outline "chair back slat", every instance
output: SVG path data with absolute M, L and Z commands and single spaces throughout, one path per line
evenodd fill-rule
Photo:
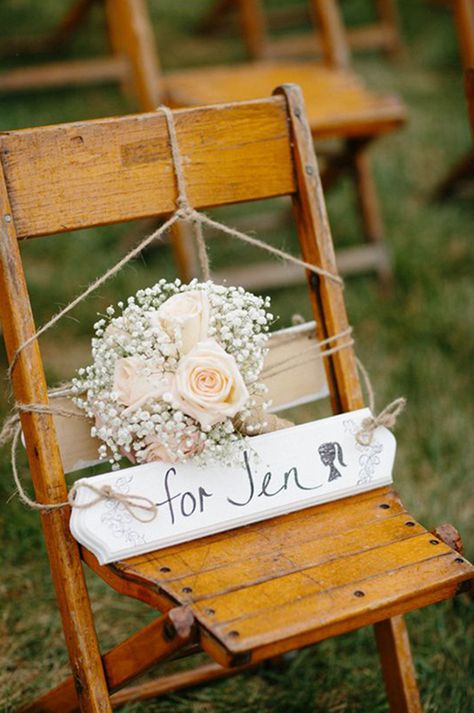
M 0 135 L 0 154 L 18 239 L 75 230 L 87 227 L 168 214 L 176 208 L 176 189 L 164 114 L 155 113 L 8 132 Z M 285 102 L 281 97 L 267 100 L 220 106 L 219 111 L 209 107 L 175 112 L 176 129 L 184 163 L 184 171 L 190 203 L 197 209 L 294 193 L 295 186 Z
M 269 388 L 265 398 L 271 400 L 272 404 L 270 411 L 277 412 L 287 408 L 320 399 L 328 396 L 328 388 L 315 330 L 315 322 L 310 322 L 274 332 L 270 337 L 269 349 L 261 379 Z M 98 460 L 98 446 L 102 442 L 90 435 L 91 422 L 83 418 L 68 418 L 55 415 L 55 423 L 64 471 L 68 473 L 96 464 Z M 79 417 L 84 414 L 74 405 L 69 397 L 54 400 L 55 406 L 60 406 L 70 411 L 77 411 Z

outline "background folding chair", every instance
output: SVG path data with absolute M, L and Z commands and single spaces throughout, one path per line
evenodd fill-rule
M 215 0 L 199 24 L 199 29 L 203 34 L 216 33 L 220 31 L 230 17 L 236 18 L 242 32 L 250 59 L 262 59 L 263 52 L 267 58 L 281 58 L 290 56 L 314 56 L 316 51 L 321 52 L 323 44 L 321 37 L 310 36 L 307 32 L 296 31 L 264 42 L 265 38 L 259 29 L 260 18 L 247 11 L 247 4 L 238 0 Z M 374 19 L 372 23 L 347 27 L 347 40 L 352 51 L 381 49 L 392 59 L 398 58 L 404 53 L 396 0 L 376 0 L 367 4 L 373 5 Z M 268 7 L 265 14 L 270 30 L 279 30 L 296 25 L 308 24 L 312 20 L 306 0 L 298 5 Z
M 81 29 L 94 5 L 102 5 L 105 12 L 107 33 L 111 51 L 109 56 L 62 61 L 51 61 L 43 64 L 0 71 L 0 92 L 22 91 L 34 89 L 119 81 L 123 88 L 136 97 L 143 112 L 153 110 L 159 103 L 158 69 L 153 45 L 154 39 L 147 12 L 146 0 L 75 0 L 69 7 L 56 28 L 46 37 L 13 38 L 5 44 L 1 54 L 5 58 L 17 54 L 30 55 L 40 52 L 56 51 L 67 45 L 75 33 Z
M 462 64 L 465 72 L 474 65 L 474 3 L 470 0 L 452 0 L 451 4 L 454 14 L 459 43 Z M 440 200 L 447 198 L 458 190 L 463 184 L 474 180 L 474 149 L 471 149 L 464 157 L 459 160 L 435 189 L 434 198 Z
M 82 711 L 105 713 L 114 703 L 161 694 L 242 670 L 262 660 L 373 623 L 392 712 L 421 711 L 403 613 L 449 597 L 471 586 L 474 568 L 455 550 L 415 521 L 390 487 L 381 489 L 105 566 L 74 541 L 69 530 L 67 508 L 41 514 L 41 519 L 71 663 L 72 677 L 22 710 L 71 712 L 79 703 Z M 76 123 L 4 133 L 0 138 L 1 182 L 0 294 L 5 341 L 10 362 L 19 346 L 36 333 L 19 247 L 19 240 L 144 217 L 169 215 L 175 208 L 176 189 L 165 117 L 159 113 Z M 196 209 L 290 194 L 303 259 L 334 274 L 336 265 L 314 151 L 300 91 L 287 85 L 269 99 L 174 112 L 178 143 L 185 157 L 184 172 L 189 200 Z M 83 574 L 81 558 L 108 584 L 126 596 L 137 598 L 163 613 L 154 622 L 101 656 Z M 50 414 L 23 412 L 21 419 L 36 497 L 40 503 L 64 502 L 67 492 L 63 463 L 54 420 Z M 316 278 L 308 274 L 308 290 L 320 340 L 343 332 L 348 325 L 341 285 L 325 277 Z M 323 361 L 334 413 L 360 408 L 363 403 L 352 347 L 335 352 Z M 35 339 L 21 352 L 13 370 L 13 392 L 18 402 L 48 403 L 47 389 L 39 345 Z M 189 653 L 199 647 L 216 662 L 111 694 L 146 669 L 177 652 Z M 291 373 L 284 376 L 286 388 L 293 383 Z
M 328 189 L 343 173 L 353 175 L 366 245 L 358 245 L 337 255 L 344 272 L 357 272 L 375 269 L 382 284 L 388 284 L 391 274 L 390 260 L 383 237 L 383 224 L 368 154 L 369 147 L 375 139 L 400 127 L 405 118 L 405 108 L 395 96 L 371 92 L 349 68 L 349 51 L 343 26 L 335 0 L 312 0 L 312 8 L 322 33 L 324 53 L 323 62 L 305 62 L 297 60 L 275 61 L 266 60 L 230 66 L 195 68 L 169 72 L 162 77 L 163 99 L 172 106 L 195 106 L 218 102 L 254 99 L 268 94 L 274 85 L 293 81 L 302 87 L 313 137 L 317 139 L 334 139 L 342 142 L 342 150 L 331 156 L 326 169 L 322 174 L 323 186 Z M 260 0 L 241 0 L 240 7 L 246 18 L 252 18 L 252 34 L 265 37 L 264 17 Z M 260 287 L 267 288 L 281 281 L 281 273 L 268 269 L 260 271 Z M 301 280 L 301 270 L 286 269 L 284 277 L 288 282 Z M 245 276 L 242 272 L 239 276 L 245 286 Z M 244 22 L 245 27 L 249 29 L 251 22 Z

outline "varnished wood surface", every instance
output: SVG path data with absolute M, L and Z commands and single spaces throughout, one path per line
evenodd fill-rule
M 69 531 L 69 509 L 64 508 L 41 514 L 41 522 L 71 665 L 83 713 L 111 713 L 111 708 L 107 695 L 107 688 L 77 543 Z M 3 174 L 0 169 L 0 315 L 7 354 L 10 361 L 17 348 L 36 332 L 14 223 L 11 219 L 11 207 Z M 36 500 L 41 503 L 65 502 L 67 492 L 52 415 L 37 413 L 21 413 L 21 420 Z M 23 403 L 47 404 L 47 385 L 38 343 L 34 340 L 20 355 L 13 371 L 12 382 L 14 398 Z
M 378 490 L 180 545 L 143 555 L 101 569 L 89 554 L 86 558 L 98 573 L 109 569 L 111 576 L 142 585 L 154 593 L 156 606 L 166 609 L 179 603 L 188 605 L 204 628 L 202 646 L 225 666 L 249 657 L 253 661 L 382 619 L 453 595 L 459 583 L 474 577 L 474 567 L 414 520 L 390 488 Z
M 169 73 L 164 77 L 164 92 L 173 106 L 191 106 L 229 101 L 249 100 L 268 95 L 276 86 L 290 82 L 298 84 L 302 88 L 308 117 L 313 134 L 318 137 L 335 137 L 364 136 L 387 132 L 401 125 L 406 117 L 405 108 L 396 96 L 371 92 L 355 74 L 347 70 L 338 70 L 313 62 L 274 62 L 269 61 L 251 64 L 183 70 Z
M 66 124 L 0 134 L 0 159 L 3 165 L 18 237 L 31 237 L 134 219 L 171 213 L 176 207 L 176 190 L 169 143 L 164 115 L 156 113 Z M 184 161 L 184 173 L 190 202 L 196 208 L 257 199 L 292 193 L 295 189 L 285 104 L 280 97 L 258 102 L 179 111 L 175 115 L 177 135 Z

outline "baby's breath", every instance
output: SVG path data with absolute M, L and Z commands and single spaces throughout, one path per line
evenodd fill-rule
M 234 426 L 234 420 L 228 417 L 211 427 L 206 427 L 174 405 L 172 395 L 165 392 L 160 399 L 150 398 L 135 408 L 127 408 L 119 402 L 113 389 L 116 364 L 121 359 L 136 357 L 142 360 L 144 375 L 173 375 L 179 364 L 182 346 L 179 328 L 170 333 L 160 327 L 156 318 L 159 308 L 171 297 L 180 293 L 199 290 L 205 292 L 209 305 L 208 338 L 215 340 L 235 361 L 249 394 L 249 399 L 237 416 L 244 418 L 249 415 L 257 397 L 265 392 L 265 386 L 258 382 L 267 350 L 268 331 L 274 317 L 269 311 L 271 299 L 259 297 L 239 287 L 217 285 L 210 281 L 203 283 L 193 280 L 187 285 L 178 280 L 170 283 L 163 279 L 154 285 L 141 290 L 116 306 L 110 306 L 94 325 L 95 336 L 92 340 L 92 365 L 79 369 L 73 383 L 76 404 L 94 421 L 90 434 L 103 441 L 98 450 L 100 459 L 109 461 L 115 469 L 123 456 L 139 464 L 149 459 L 148 445 L 151 439 L 173 454 L 176 461 L 183 462 L 191 457 L 200 464 L 235 463 L 243 438 Z

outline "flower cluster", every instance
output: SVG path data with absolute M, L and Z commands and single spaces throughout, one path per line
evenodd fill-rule
M 161 280 L 152 287 L 140 290 L 117 308 L 108 307 L 105 315 L 94 326 L 96 336 L 92 341 L 93 364 L 79 370 L 73 384 L 75 403 L 95 421 L 91 433 L 104 442 L 99 448 L 99 457 L 110 461 L 115 468 L 124 455 L 136 464 L 153 461 L 182 462 L 191 457 L 204 464 L 219 462 L 232 463 L 236 456 L 236 446 L 242 439 L 237 426 L 248 418 L 266 388 L 258 382 L 266 352 L 269 324 L 274 317 L 268 312 L 270 301 L 247 292 L 242 288 L 217 285 L 210 281 L 203 283 L 194 280 L 189 284 Z M 255 430 L 266 424 L 252 424 Z

